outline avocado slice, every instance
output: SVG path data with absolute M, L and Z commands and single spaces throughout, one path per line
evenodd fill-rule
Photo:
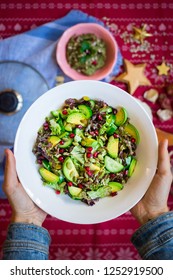
M 117 173 L 123 170 L 124 168 L 124 166 L 116 160 L 115 160 L 108 156 L 105 156 L 105 165 L 106 169 L 112 173 Z
M 82 191 L 83 190 L 79 188 L 74 186 L 69 186 L 68 189 L 70 196 L 74 199 L 80 199 L 80 197 L 79 196 Z
M 92 115 L 92 111 L 90 107 L 86 105 L 81 104 L 81 105 L 78 106 L 79 109 L 81 113 L 83 113 L 88 120 Z
M 119 126 L 124 124 L 126 122 L 128 115 L 126 109 L 124 107 L 120 107 L 118 110 L 118 111 L 115 116 L 115 125 Z
M 117 158 L 118 154 L 119 143 L 119 139 L 118 138 L 114 138 L 114 136 L 110 136 L 108 140 L 107 149 L 109 155 L 113 158 Z
M 129 123 L 125 125 L 124 128 L 124 132 L 129 135 L 135 139 L 137 144 L 139 144 L 140 140 L 140 136 L 138 131 L 135 126 L 130 123 Z
M 82 113 L 77 112 L 70 114 L 67 118 L 67 120 L 66 118 L 67 123 L 71 123 L 72 124 L 85 126 L 87 125 L 87 121 L 86 116 Z
M 97 146 L 98 143 L 99 142 L 92 138 L 85 138 L 81 141 L 81 145 L 87 147 L 93 147 L 93 148 Z
M 46 169 L 42 167 L 39 169 L 39 172 L 42 177 L 46 182 L 51 183 L 58 183 L 59 181 L 59 176 L 58 176 Z
M 116 192 L 122 190 L 124 186 L 120 183 L 118 182 L 110 182 L 107 184 L 111 187 L 111 191 L 114 192 Z
M 63 168 L 64 177 L 65 175 L 66 179 L 74 183 L 75 183 L 76 179 L 80 176 L 79 175 L 71 158 L 69 157 L 67 157 L 64 162 L 63 165 L 62 170 Z
M 52 145 L 52 148 L 59 143 L 61 139 L 59 137 L 55 136 L 50 136 L 48 139 L 48 143 L 49 141 Z

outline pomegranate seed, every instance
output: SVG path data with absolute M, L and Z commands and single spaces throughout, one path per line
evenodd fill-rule
M 119 138 L 119 135 L 115 133 L 113 134 L 114 138 Z
M 92 132 L 91 130 L 90 135 L 95 136 L 95 132 L 93 130 Z
M 44 130 L 48 130 L 50 128 L 48 126 L 44 126 Z
M 69 185 L 67 186 L 73 186 L 73 183 L 71 182 L 66 183 Z
M 42 164 L 42 160 L 40 159 L 38 159 L 37 162 L 38 164 Z
M 63 156 L 61 156 L 57 159 L 61 162 L 65 161 L 64 160 Z
M 65 150 L 62 148 L 60 148 L 59 151 L 59 153 L 64 153 Z
M 136 139 L 135 138 L 131 138 L 131 142 L 134 143 L 136 142 Z
M 128 175 L 128 170 L 125 170 L 124 173 L 125 176 Z
M 112 180 L 115 176 L 115 174 L 113 173 L 112 174 L 111 172 L 110 177 Z
M 95 59 L 92 63 L 92 65 L 96 66 L 97 65 L 97 61 Z
M 92 147 L 88 147 L 87 150 L 89 152 L 90 152 L 94 149 Z
M 96 158 L 97 158 L 99 153 L 98 152 L 94 152 L 93 157 Z
M 56 194 L 60 194 L 60 190 L 56 190 L 55 192 Z
M 87 158 L 91 158 L 92 156 L 92 154 L 90 153 L 88 153 L 86 154 Z
M 113 197 L 117 195 L 117 192 L 112 192 L 111 195 Z
M 102 116 L 99 114 L 97 117 L 97 119 L 101 121 L 102 120 L 103 120 Z
M 88 171 L 87 174 L 92 177 L 93 175 L 92 171 Z
M 96 134 L 94 135 L 97 135 L 98 137 L 99 133 L 96 129 L 94 133 Z
M 74 138 L 75 136 L 75 134 L 74 133 L 70 133 L 70 136 L 69 134 L 70 138 Z
M 49 125 L 46 121 L 43 125 L 44 127 L 48 127 Z
M 84 186 L 80 183 L 79 182 L 78 187 L 82 189 Z
M 87 166 L 86 165 L 85 169 L 88 173 L 90 170 L 91 169 Z
M 82 129 L 84 127 L 81 125 L 77 125 L 77 128 Z
M 58 143 L 61 145 L 65 144 L 64 143 L 64 141 L 62 140 Z
M 63 115 L 67 115 L 68 113 L 68 111 L 64 109 L 62 112 Z

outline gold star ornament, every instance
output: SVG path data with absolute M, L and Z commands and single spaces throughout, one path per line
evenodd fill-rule
M 143 45 L 143 43 L 145 39 L 145 38 L 150 37 L 153 35 L 149 33 L 146 31 L 147 24 L 146 26 L 146 24 L 144 25 L 142 26 L 144 27 L 138 28 L 134 26 L 133 29 L 134 29 L 134 33 L 133 37 L 137 40 L 141 42 Z
M 155 67 L 157 68 L 159 72 L 158 71 L 158 75 L 168 75 L 168 70 L 169 72 L 170 68 L 168 65 L 167 66 L 165 62 L 162 62 L 162 64 Z
M 151 85 L 150 81 L 147 79 L 144 73 L 146 65 L 145 63 L 141 64 L 134 65 L 129 61 L 125 59 L 124 61 L 125 71 L 125 72 L 121 74 L 117 77 L 115 77 L 115 80 L 127 83 L 128 87 L 128 91 L 131 95 L 134 94 L 134 93 L 139 86 L 144 85 Z

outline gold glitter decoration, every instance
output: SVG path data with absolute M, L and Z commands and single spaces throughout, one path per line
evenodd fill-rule
M 140 28 L 133 26 L 134 31 L 134 35 L 132 36 L 137 40 L 141 42 L 139 43 L 142 43 L 143 45 L 143 43 L 145 39 L 145 38 L 150 37 L 152 37 L 152 34 L 148 33 L 146 30 L 147 25 L 145 24 L 144 23 L 143 27 Z

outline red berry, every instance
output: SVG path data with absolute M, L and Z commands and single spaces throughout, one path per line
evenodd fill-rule
M 92 147 L 88 147 L 87 150 L 89 152 L 90 152 L 94 149 Z
M 88 153 L 86 154 L 87 158 L 91 158 L 92 156 L 92 154 L 90 153 Z
M 60 194 L 60 190 L 56 190 L 55 192 L 56 194 Z
M 97 61 L 95 59 L 92 63 L 92 65 L 96 66 L 97 65 Z
M 81 125 L 77 125 L 77 128 L 82 129 L 84 127 Z
M 98 154 L 98 152 L 94 152 L 93 156 L 94 158 L 98 157 L 99 152 Z
M 117 192 L 112 192 L 111 195 L 113 197 L 117 195 Z
M 61 162 L 65 161 L 64 160 L 63 156 L 61 156 L 57 159 Z
M 69 134 L 70 138 L 74 138 L 75 136 L 75 134 L 74 133 L 70 133 L 70 136 Z
M 78 187 L 82 189 L 83 187 L 84 186 L 80 183 L 79 182 Z
M 87 165 L 85 168 L 87 172 L 91 170 L 90 169 Z
M 95 132 L 93 130 L 92 132 L 91 130 L 90 135 L 95 136 Z
M 110 176 L 111 179 L 114 179 L 115 175 L 114 173 L 111 173 Z
M 58 143 L 61 145 L 65 144 L 64 143 L 64 141 L 62 140 Z
M 97 135 L 98 137 L 99 133 L 97 130 L 96 130 L 94 131 L 95 135 Z
M 136 142 L 136 139 L 135 138 L 131 138 L 131 142 L 134 143 Z
M 71 182 L 66 183 L 69 185 L 67 186 L 73 186 L 73 183 Z
M 97 119 L 101 121 L 102 120 L 103 120 L 102 116 L 99 114 L 97 117 Z
M 88 171 L 87 173 L 91 178 L 93 175 L 92 171 Z
M 119 138 L 119 135 L 115 133 L 113 134 L 114 138 Z
M 65 108 L 62 112 L 63 115 L 67 115 L 68 112 Z
M 59 153 L 64 153 L 65 150 L 62 148 L 60 148 L 59 151 Z

